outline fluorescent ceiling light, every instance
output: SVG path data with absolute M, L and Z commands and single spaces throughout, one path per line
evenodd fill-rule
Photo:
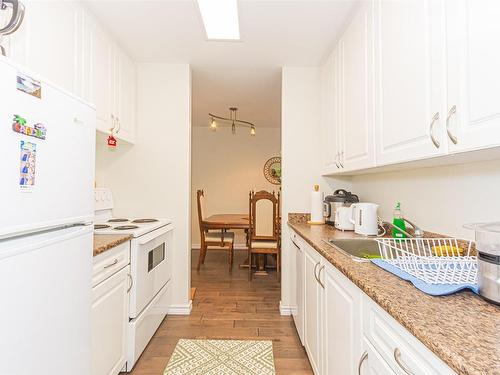
M 237 0 L 197 0 L 207 36 L 209 40 L 240 40 Z

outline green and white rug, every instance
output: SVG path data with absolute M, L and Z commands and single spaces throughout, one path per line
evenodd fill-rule
M 164 375 L 275 375 L 274 359 L 273 354 L 272 341 L 232 340 L 199 340 L 181 339 L 177 344 L 174 351 L 164 372 Z

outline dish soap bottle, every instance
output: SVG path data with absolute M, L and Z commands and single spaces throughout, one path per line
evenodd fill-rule
M 401 210 L 401 205 L 399 201 L 396 205 L 393 215 L 393 225 L 398 228 L 403 229 L 401 230 L 406 231 L 406 225 L 404 219 L 403 214 Z M 392 228 L 392 237 L 395 238 L 406 238 L 407 236 L 396 228 Z

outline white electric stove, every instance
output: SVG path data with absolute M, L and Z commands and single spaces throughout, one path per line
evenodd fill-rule
M 173 247 L 173 225 L 171 220 L 152 218 L 121 218 L 113 217 L 113 198 L 110 189 L 104 188 L 95 188 L 95 211 L 94 230 L 96 234 L 129 234 L 133 236 L 130 243 L 130 259 L 131 275 L 133 280 L 129 299 L 129 325 L 127 335 L 127 361 L 126 370 L 130 371 L 166 315 L 169 307 L 169 292 L 171 281 L 171 267 Z

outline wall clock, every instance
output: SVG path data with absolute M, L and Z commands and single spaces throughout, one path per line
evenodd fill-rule
M 282 173 L 281 168 L 281 157 L 272 157 L 265 163 L 263 171 L 264 173 L 265 178 L 271 183 L 275 185 L 280 185 L 281 183 L 281 177 Z

